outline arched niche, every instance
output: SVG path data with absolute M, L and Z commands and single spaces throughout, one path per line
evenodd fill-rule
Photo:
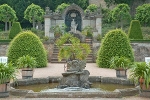
M 65 23 L 67 27 L 67 31 L 70 31 L 71 29 L 71 22 L 74 20 L 77 25 L 77 26 L 76 30 L 81 31 L 82 29 L 82 21 L 84 14 L 84 12 L 82 8 L 75 4 L 73 4 L 71 5 L 65 9 L 62 15 L 62 19 L 63 18 Z

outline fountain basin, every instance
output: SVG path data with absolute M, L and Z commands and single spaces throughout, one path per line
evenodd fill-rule
M 92 88 L 88 89 L 78 88 L 76 86 L 76 90 L 73 86 L 73 88 L 68 87 L 70 88 L 58 89 L 49 89 L 42 92 L 35 92 L 31 90 L 27 90 L 15 89 L 14 88 L 10 90 L 10 94 L 18 96 L 23 96 L 27 98 L 59 98 L 63 97 L 64 98 L 91 98 L 95 97 L 110 98 L 118 98 L 126 96 L 133 96 L 137 94 L 139 94 L 139 89 L 138 87 L 132 88 L 121 89 L 117 89 L 113 91 L 106 91 L 99 89 Z M 117 84 L 128 85 L 132 85 L 134 84 L 130 81 L 126 79 L 117 78 L 109 77 L 94 76 L 90 76 L 89 79 L 90 82 L 94 82 L 109 83 Z M 10 85 L 27 85 L 40 84 L 44 84 L 54 82 L 58 82 L 59 78 L 62 78 L 60 77 L 49 77 L 45 78 L 40 78 L 30 79 L 22 80 L 18 80 L 17 83 L 13 83 Z

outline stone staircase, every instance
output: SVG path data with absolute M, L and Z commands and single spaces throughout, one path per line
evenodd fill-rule
M 66 60 L 64 58 L 62 61 L 58 61 L 58 57 L 57 59 L 59 49 L 58 48 L 55 44 L 54 47 L 53 53 L 51 59 L 51 63 L 66 63 Z M 86 41 L 85 42 L 89 44 L 91 48 L 91 52 L 86 59 L 87 64 L 88 63 L 92 63 L 93 61 L 93 50 L 92 39 L 86 39 Z

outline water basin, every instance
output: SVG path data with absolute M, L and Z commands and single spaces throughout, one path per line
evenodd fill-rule
M 116 89 L 122 89 L 129 88 L 133 88 L 136 86 L 132 85 L 123 85 L 119 84 L 105 83 L 95 82 L 93 83 L 91 88 L 95 88 L 100 89 L 107 91 L 114 91 Z M 59 83 L 50 83 L 48 84 L 38 84 L 23 86 L 15 86 L 14 88 L 18 89 L 22 89 L 33 90 L 35 92 L 40 92 L 41 90 L 52 89 L 56 88 L 58 84 Z

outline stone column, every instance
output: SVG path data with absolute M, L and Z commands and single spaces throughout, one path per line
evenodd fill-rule
M 96 19 L 96 29 L 98 30 L 98 34 L 100 34 L 101 36 L 102 32 L 102 21 L 101 16 L 97 16 Z
M 44 19 L 45 17 L 44 21 L 45 19 L 45 36 L 47 36 L 53 39 L 54 37 L 54 33 L 50 33 L 51 24 L 52 10 L 51 11 L 49 7 L 46 7 L 45 10 L 45 14 L 46 12 Z
M 50 33 L 51 21 L 50 17 L 46 16 L 45 17 L 45 36 L 46 36 L 50 37 Z

